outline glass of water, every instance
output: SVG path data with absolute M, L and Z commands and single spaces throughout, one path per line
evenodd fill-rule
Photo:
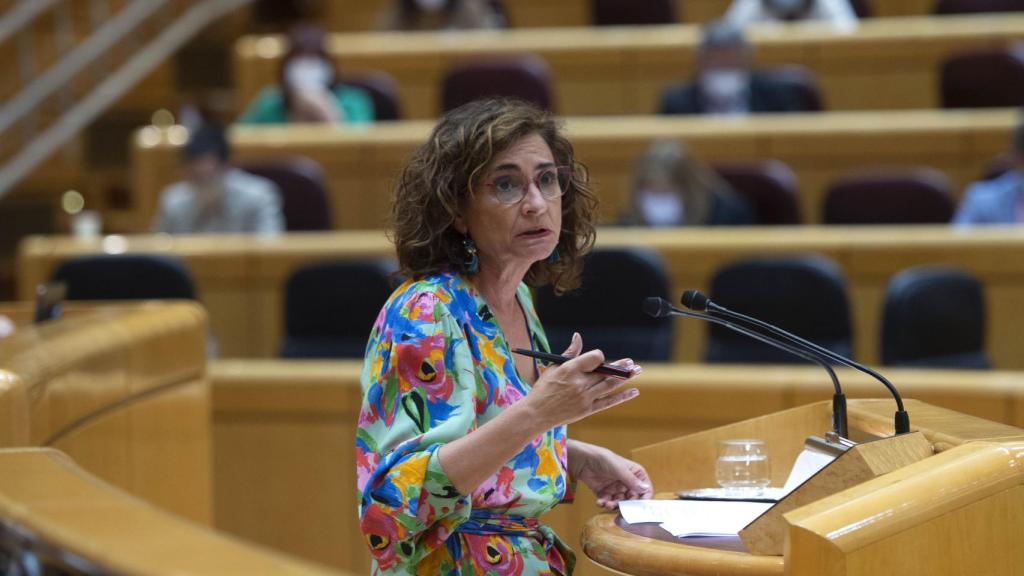
M 718 444 L 718 455 L 716 463 L 716 480 L 727 492 L 759 494 L 770 484 L 771 474 L 769 454 L 764 440 L 748 439 L 721 440 Z

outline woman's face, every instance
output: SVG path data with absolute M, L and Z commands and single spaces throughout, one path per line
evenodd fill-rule
M 482 183 L 469 198 L 462 214 L 454 223 L 458 231 L 471 237 L 477 246 L 481 267 L 500 271 L 509 267 L 523 267 L 523 275 L 532 263 L 548 258 L 557 245 L 561 228 L 561 196 L 550 197 L 552 175 L 557 167 L 549 146 L 539 134 L 532 134 L 519 140 L 506 150 L 496 155 L 486 170 Z M 499 199 L 499 192 L 521 183 L 526 189 L 525 196 L 516 204 L 502 203 Z M 542 186 L 549 192 L 547 196 L 541 191 Z

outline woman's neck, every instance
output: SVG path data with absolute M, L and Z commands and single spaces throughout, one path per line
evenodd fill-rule
M 501 268 L 482 266 L 476 276 L 475 281 L 476 287 L 492 310 L 499 311 L 509 311 L 514 309 L 518 304 L 516 297 L 518 286 L 522 281 L 529 268 L 521 269 Z

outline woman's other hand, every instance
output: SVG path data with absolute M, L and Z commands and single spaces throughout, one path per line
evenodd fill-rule
M 580 354 L 583 344 L 579 333 L 574 333 L 571 343 L 563 354 L 575 358 L 562 364 L 548 368 L 538 380 L 525 400 L 532 412 L 545 429 L 577 421 L 598 412 L 635 398 L 640 393 L 636 387 L 620 390 L 625 379 L 593 372 L 604 360 L 604 355 L 599 349 Z M 614 364 L 633 370 L 634 376 L 642 370 L 628 358 Z
M 602 447 L 570 439 L 568 447 L 568 455 L 570 476 L 582 482 L 592 490 L 597 498 L 597 505 L 609 510 L 615 509 L 621 500 L 648 499 L 654 494 L 652 484 L 643 466 Z

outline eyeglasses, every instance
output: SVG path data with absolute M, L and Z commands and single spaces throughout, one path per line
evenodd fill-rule
M 491 189 L 496 200 L 503 205 L 515 205 L 522 201 L 529 189 L 530 180 L 522 173 L 518 171 L 511 171 L 498 174 L 484 184 Z M 568 190 L 572 177 L 572 169 L 566 166 L 544 168 L 531 179 L 546 200 L 554 200 L 561 197 Z

